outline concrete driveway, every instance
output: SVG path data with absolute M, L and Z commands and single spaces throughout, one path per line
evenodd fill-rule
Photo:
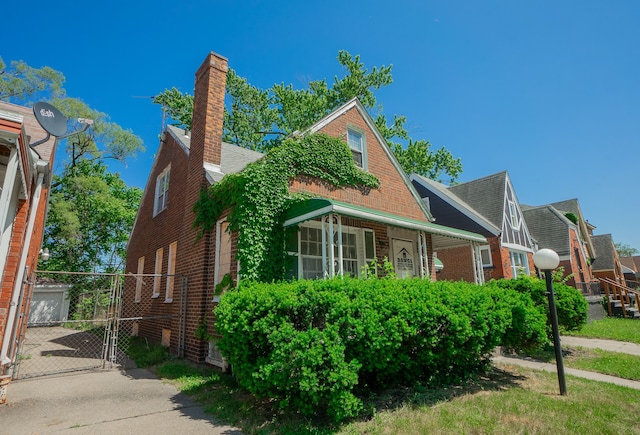
M 7 390 L 7 403 L 0 406 L 0 435 L 41 434 L 152 434 L 178 433 L 193 434 L 242 434 L 238 429 L 218 423 L 210 417 L 188 397 L 171 385 L 164 383 L 146 369 L 133 369 L 125 371 L 95 371 L 65 375 L 36 378 L 11 382 Z

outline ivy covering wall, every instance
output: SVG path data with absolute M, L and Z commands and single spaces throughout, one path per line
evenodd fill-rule
M 320 132 L 297 137 L 287 138 L 280 146 L 271 150 L 260 160 L 250 164 L 240 173 L 226 175 L 223 179 L 202 193 L 194 208 L 197 214 L 194 225 L 202 231 L 211 230 L 225 210 L 230 209 L 228 217 L 230 231 L 238 231 L 238 243 L 236 258 L 240 263 L 241 277 L 245 279 L 267 282 L 284 279 L 287 264 L 284 244 L 286 233 L 283 229 L 284 215 L 289 207 L 299 201 L 303 201 L 307 198 L 301 194 L 292 195 L 289 191 L 289 182 L 299 176 L 314 177 L 337 188 L 351 187 L 361 189 L 365 192 L 369 189 L 377 189 L 380 183 L 376 176 L 357 168 L 348 145 L 341 139 Z

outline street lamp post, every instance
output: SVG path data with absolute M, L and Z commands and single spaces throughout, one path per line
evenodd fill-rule
M 552 326 L 554 345 L 559 386 L 561 395 L 567 395 L 567 391 L 565 377 L 562 353 L 559 332 L 556 306 L 553 286 L 552 281 L 552 270 L 556 268 L 559 264 L 559 257 L 557 253 L 550 249 L 541 249 L 534 254 L 533 260 L 537 268 L 544 271 L 549 305 L 550 319 Z

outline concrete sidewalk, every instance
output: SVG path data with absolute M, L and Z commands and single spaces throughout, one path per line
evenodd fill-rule
M 560 340 L 562 346 L 592 348 L 640 356 L 640 345 L 632 343 L 621 342 L 610 340 L 593 339 L 577 337 L 562 336 Z M 565 374 L 588 379 L 610 383 L 640 390 L 640 382 L 598 373 L 575 369 L 565 367 Z M 494 363 L 501 365 L 516 365 L 553 373 L 557 372 L 556 363 L 546 363 L 527 358 L 523 358 L 512 356 L 501 355 L 493 358 Z
M 7 390 L 7 403 L 0 406 L 0 435 L 40 434 L 129 434 L 196 433 L 240 435 L 240 430 L 216 422 L 188 397 L 169 384 L 163 382 L 146 369 L 133 369 L 126 371 L 99 371 L 61 376 L 52 376 L 11 382 Z
M 634 343 L 622 342 L 610 340 L 585 338 L 569 336 L 561 336 L 561 342 L 562 346 L 575 347 L 595 348 L 615 352 L 624 353 L 632 355 L 640 356 L 640 345 Z

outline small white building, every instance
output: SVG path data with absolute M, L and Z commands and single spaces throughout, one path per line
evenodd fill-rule
M 34 326 L 66 321 L 68 317 L 70 302 L 68 296 L 68 290 L 72 287 L 71 285 L 57 282 L 40 282 L 35 285 L 31 303 L 28 321 L 28 326 Z

